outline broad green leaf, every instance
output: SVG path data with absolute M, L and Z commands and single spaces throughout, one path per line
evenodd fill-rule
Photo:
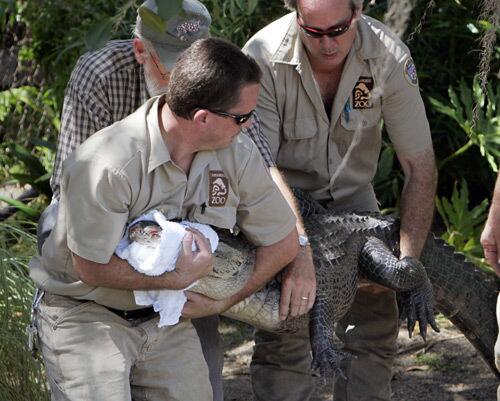
M 446 115 L 458 121 L 457 116 L 456 118 L 456 113 L 455 109 L 451 108 L 452 107 L 446 105 L 435 98 L 429 97 L 429 100 L 432 106 L 439 112 Z
M 112 26 L 113 28 L 113 22 L 111 18 L 106 18 L 93 24 L 86 33 L 84 41 L 86 46 L 87 50 L 91 51 L 95 51 L 101 49 L 109 40 L 111 36 Z
M 258 1 L 260 0 L 248 0 L 247 13 L 247 15 L 249 15 L 253 14 L 256 9 L 258 5 Z
M 386 147 L 382 152 L 380 158 L 378 166 L 377 177 L 380 180 L 385 180 L 389 178 L 390 174 L 393 169 L 394 159 L 394 150 L 390 147 Z
M 46 173 L 45 169 L 38 159 L 31 154 L 29 150 L 18 144 L 13 143 L 11 144 L 13 151 L 13 153 L 25 164 L 29 171 L 34 177 L 38 177 Z
M 181 0 L 155 0 L 157 7 L 158 11 L 158 15 L 165 23 L 173 17 L 179 15 L 182 9 L 182 5 L 183 1 Z M 141 17 L 142 19 L 142 14 Z
M 165 32 L 166 26 L 166 20 L 164 20 L 156 14 L 143 5 L 137 9 L 143 23 L 149 28 L 160 33 Z
M 28 206 L 22 202 L 12 198 L 1 195 L 0 196 L 0 201 L 2 201 L 8 204 L 8 205 L 16 207 L 18 209 L 31 217 L 36 217 L 38 216 L 38 212 L 34 209 Z

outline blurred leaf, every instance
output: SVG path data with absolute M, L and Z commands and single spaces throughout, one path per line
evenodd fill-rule
M 137 10 L 144 24 L 149 28 L 160 33 L 165 32 L 166 26 L 166 20 L 164 20 L 145 6 L 143 5 Z
M 86 35 L 84 40 L 86 47 L 88 51 L 95 51 L 101 49 L 108 42 L 110 38 L 113 25 L 113 21 L 110 17 L 105 19 L 97 22 L 90 27 Z
M 15 207 L 27 215 L 31 217 L 38 217 L 38 211 L 28 206 L 22 202 L 12 198 L 1 195 L 0 196 L 0 201 L 4 202 L 10 205 L 11 206 Z
M 20 159 L 25 165 L 28 169 L 31 174 L 38 177 L 46 173 L 45 169 L 38 159 L 31 154 L 29 150 L 24 147 L 20 145 L 15 143 L 11 143 L 10 146 L 12 146 L 13 151 L 16 157 Z
M 171 18 L 179 14 L 182 9 L 182 5 L 183 1 L 181 0 L 155 0 L 157 5 L 158 11 L 158 15 L 166 22 Z
M 467 182 L 462 179 L 460 187 L 455 183 L 450 201 L 446 197 L 436 198 L 436 208 L 446 227 L 446 231 L 441 237 L 458 251 L 463 253 L 476 263 L 482 258 L 482 248 L 479 242 L 480 233 L 487 216 L 488 206 L 488 200 L 484 199 L 480 204 L 469 210 L 469 192 Z

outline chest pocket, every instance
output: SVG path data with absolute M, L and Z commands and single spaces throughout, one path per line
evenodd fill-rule
M 367 129 L 372 128 L 380 123 L 381 117 L 381 112 L 380 101 L 377 100 L 370 109 L 348 109 L 345 107 L 341 114 L 341 124 L 344 129 L 350 131 L 354 131 L 358 129 Z
M 212 225 L 212 226 L 227 229 L 233 229 L 236 224 L 236 208 L 232 206 L 218 207 L 211 207 L 207 205 L 202 205 L 196 207 L 192 215 L 191 221 L 195 221 L 200 223 Z
M 302 118 L 298 118 L 295 120 L 284 122 L 283 127 L 283 135 L 286 140 L 294 140 L 309 139 L 314 137 L 317 133 L 318 129 L 318 125 L 316 121 L 313 117 L 304 117 Z

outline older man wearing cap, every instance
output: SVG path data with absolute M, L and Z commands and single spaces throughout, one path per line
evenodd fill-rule
M 299 246 L 294 214 L 276 186 L 255 144 L 245 135 L 238 135 L 253 113 L 259 90 L 260 70 L 254 60 L 244 54 L 235 46 L 220 39 L 209 38 L 197 41 L 182 54 L 174 68 L 166 95 L 152 98 L 132 114 L 93 135 L 65 160 L 56 225 L 43 245 L 41 256 L 34 257 L 30 262 L 31 278 L 46 292 L 37 308 L 37 324 L 42 352 L 54 400 L 91 400 L 212 401 L 212 393 L 198 338 L 189 320 L 185 318 L 173 326 L 159 327 L 159 317 L 152 307 L 143 309 L 135 303 L 133 290 L 183 289 L 212 270 L 213 261 L 208 240 L 195 230 L 185 235 L 175 270 L 153 277 L 141 274 L 114 253 L 127 225 L 148 210 L 160 208 L 168 219 L 186 219 L 216 226 L 221 229 L 232 229 L 237 225 L 256 249 L 254 270 L 243 288 L 227 298 L 215 300 L 190 293 L 182 315 L 205 315 L 221 313 L 259 289 L 295 257 Z M 214 201 L 213 176 L 223 181 L 228 190 Z M 199 250 L 192 251 L 193 239 Z

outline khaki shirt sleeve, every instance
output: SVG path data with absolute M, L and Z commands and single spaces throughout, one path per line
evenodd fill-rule
M 278 242 L 287 236 L 294 228 L 296 224 L 296 218 L 283 196 L 275 184 L 255 145 L 251 149 L 250 157 L 239 175 L 239 190 L 240 202 L 237 212 L 237 221 L 238 225 L 249 241 L 258 246 L 268 246 Z
M 262 72 L 259 95 L 256 111 L 261 121 L 262 130 L 268 141 L 273 159 L 276 160 L 279 148 L 280 141 L 281 121 L 280 115 L 278 107 L 277 96 L 273 74 L 274 68 L 270 61 L 271 55 L 267 54 L 266 50 L 259 46 L 258 40 L 254 42 L 249 41 L 243 49 L 244 52 L 253 57 L 258 64 Z
M 383 96 L 382 111 L 385 125 L 389 136 L 398 155 L 409 155 L 418 153 L 432 145 L 431 135 L 423 101 L 419 91 L 418 83 L 412 84 L 407 74 L 405 66 L 408 58 L 399 62 L 388 78 L 386 82 L 385 92 L 388 96 Z
M 131 188 L 125 176 L 103 160 L 89 160 L 77 161 L 70 165 L 64 173 L 64 181 L 62 193 L 65 202 L 67 221 L 67 243 L 70 250 L 82 258 L 98 263 L 108 263 L 124 232 L 129 215 L 129 208 L 131 196 Z

